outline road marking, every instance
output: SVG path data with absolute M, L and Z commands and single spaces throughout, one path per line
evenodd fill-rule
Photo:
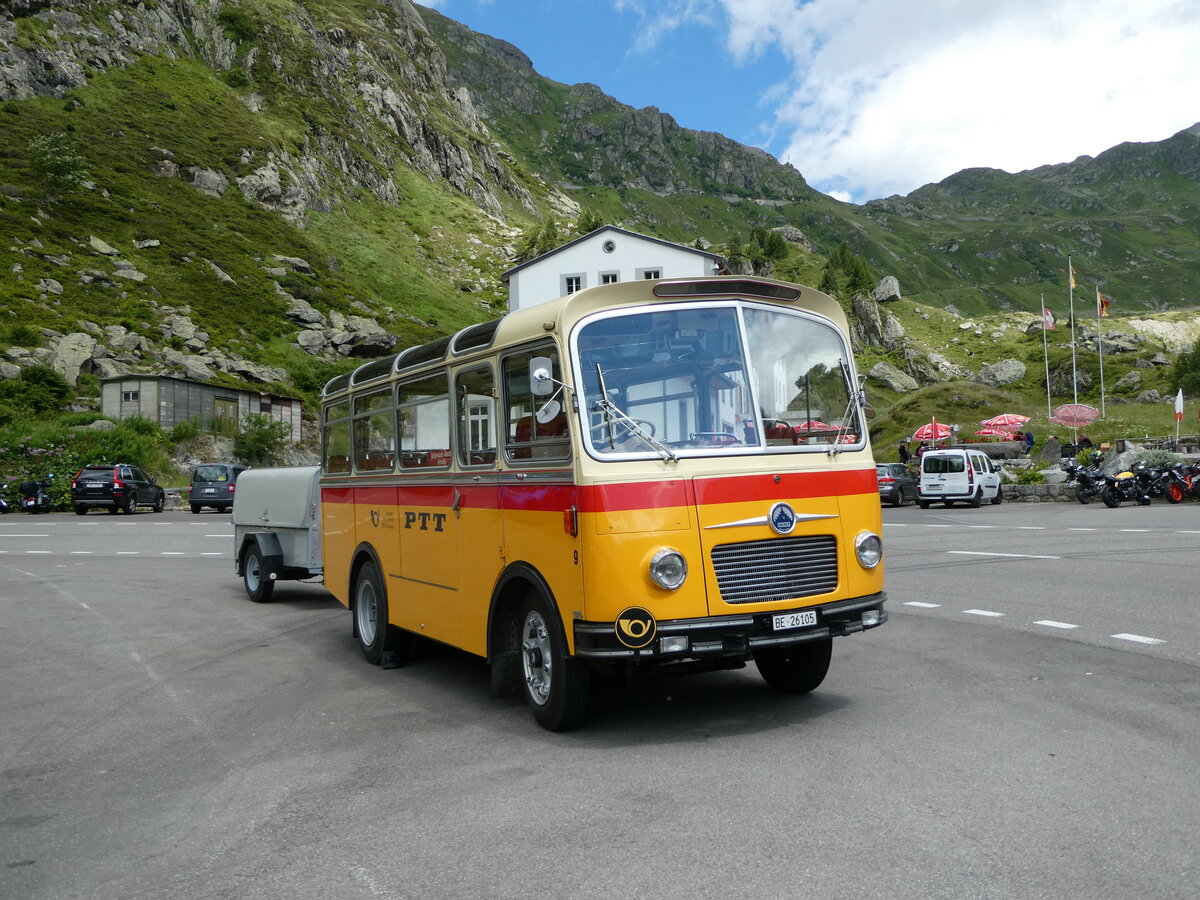
M 1045 526 L 1017 526 L 1016 530 L 1045 530 Z
M 222 534 L 207 534 L 203 536 L 209 538 L 217 538 L 228 539 L 234 536 L 232 532 L 228 533 Z
M 53 553 L 49 550 L 27 550 L 23 551 L 28 555 L 36 554 L 40 554 L 44 555 Z
M 181 551 L 162 551 L 160 555 L 174 555 L 181 556 L 186 554 Z
M 950 528 L 954 526 L 950 524 L 928 524 L 924 527 L 931 528 Z
M 970 525 L 969 528 L 976 529 L 992 529 L 996 527 L 992 525 Z
M 117 555 L 139 555 L 141 551 L 117 551 Z
M 992 611 L 976 609 L 964 610 L 964 614 L 977 615 L 987 617 L 1005 617 L 1004 613 Z
M 45 538 L 49 537 L 49 534 L 21 533 L 7 533 L 3 534 L 0 534 L 0 537 L 13 538 Z
M 1040 559 L 1062 559 L 1058 556 L 1050 555 L 1019 554 L 994 552 L 953 550 L 951 551 L 945 551 L 949 554 L 968 555 L 1015 558 Z
M 1055 628 L 1068 630 L 1078 628 L 1078 625 L 1050 620 L 1038 620 L 1033 623 L 1035 624 Z
M 1200 534 L 1200 531 L 1190 530 L 1181 530 L 1176 532 L 1180 534 Z
M 1150 637 L 1126 633 L 1120 633 L 1109 636 L 1113 638 L 1130 641 L 1150 645 L 1155 645 L 1164 643 L 1167 641 Z
M 907 601 L 902 605 L 905 605 L 923 608 L 940 608 L 941 604 L 917 601 Z
M 1095 528 L 1071 527 L 1066 530 L 1072 531 L 1093 532 L 1100 530 Z
M 91 555 L 94 551 L 70 551 L 71 555 Z
M 1148 533 L 1152 530 L 1148 529 L 1132 529 L 1127 528 L 1123 529 L 1119 529 L 1120 532 L 1137 533 Z
M 218 556 L 225 555 L 220 551 L 216 551 L 214 552 L 202 552 L 201 555 L 204 556 Z

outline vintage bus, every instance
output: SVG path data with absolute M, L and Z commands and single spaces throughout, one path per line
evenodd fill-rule
M 322 406 L 321 524 L 325 586 L 351 611 L 354 633 L 368 662 L 399 665 L 417 634 L 487 658 L 493 696 L 522 690 L 537 722 L 553 731 L 573 727 L 585 716 L 590 677 L 598 670 L 626 679 L 646 672 L 740 668 L 752 659 L 768 686 L 791 694 L 812 691 L 826 676 L 833 640 L 886 622 L 880 502 L 865 418 L 870 411 L 852 358 L 846 317 L 837 301 L 811 288 L 748 276 L 621 283 L 590 288 L 368 363 L 327 383 Z

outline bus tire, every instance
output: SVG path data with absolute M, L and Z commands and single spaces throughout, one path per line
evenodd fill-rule
M 353 593 L 354 634 L 367 661 L 372 664 L 380 664 L 382 659 L 389 630 L 387 597 L 378 568 L 372 560 L 363 563 L 356 574 Z
M 246 550 L 243 566 L 243 576 L 245 589 L 250 600 L 257 603 L 264 603 L 270 600 L 273 593 L 274 581 L 263 577 L 263 565 L 262 554 L 258 546 L 252 543 Z
M 824 681 L 831 661 L 832 637 L 790 646 L 756 650 L 754 656 L 755 662 L 760 674 L 769 687 L 778 691 L 794 694 L 805 694 L 815 689 Z
M 581 723 L 586 711 L 589 691 L 589 672 L 586 665 L 566 653 L 566 641 L 560 622 L 551 605 L 540 592 L 530 592 L 522 606 L 520 617 L 520 635 L 521 681 L 524 694 L 536 721 L 547 730 L 563 732 Z

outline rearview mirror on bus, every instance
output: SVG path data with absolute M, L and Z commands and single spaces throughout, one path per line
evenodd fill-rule
M 547 396 L 554 392 L 555 383 L 551 374 L 552 368 L 552 363 L 550 359 L 545 357 L 533 357 L 530 362 L 530 378 L 531 390 L 534 396 Z

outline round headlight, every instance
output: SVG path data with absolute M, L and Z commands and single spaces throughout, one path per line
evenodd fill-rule
M 654 583 L 665 589 L 672 590 L 679 588 L 685 580 L 687 575 L 687 566 L 686 561 L 682 554 L 672 549 L 661 549 L 655 553 L 649 565 L 649 574 Z
M 855 538 L 855 551 L 859 564 L 867 569 L 873 569 L 881 562 L 883 554 L 881 538 L 872 532 L 863 531 Z

